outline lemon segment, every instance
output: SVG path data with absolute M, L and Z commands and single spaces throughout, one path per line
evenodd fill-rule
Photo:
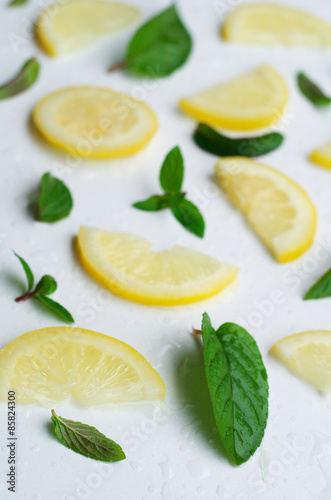
M 331 392 L 331 331 L 322 330 L 320 331 L 307 331 L 289 336 L 282 339 L 275 343 L 270 352 L 274 357 L 285 364 L 288 369 L 308 382 L 320 391 Z
M 165 385 L 158 374 L 141 354 L 125 343 L 97 332 L 71 327 L 52 327 L 29 332 L 17 338 L 0 351 L 0 400 L 6 400 L 10 389 L 15 389 L 19 403 L 26 404 L 36 403 L 46 407 L 65 403 L 72 398 L 77 403 L 84 406 L 91 406 L 113 403 L 156 399 L 165 397 Z
M 288 46 L 298 46 L 318 48 L 331 47 L 331 26 L 322 20 L 306 12 L 280 5 L 272 4 L 262 4 L 256 4 L 244 5 L 237 8 L 228 16 L 222 28 L 222 35 L 225 40 L 241 43 L 270 45 L 281 44 Z
M 36 21 L 35 32 L 37 38 L 40 44 L 49 55 L 54 56 L 66 54 L 80 49 L 94 43 L 103 37 L 126 27 L 140 19 L 140 10 L 132 6 L 120 3 L 100 0 L 68 0 L 49 5 L 41 12 Z
M 331 142 L 329 142 L 321 147 L 314 150 L 312 152 L 310 155 L 309 159 L 316 164 L 320 166 L 324 167 L 328 169 L 331 169 Z
M 115 158 L 130 155 L 139 151 L 145 147 L 154 134 L 157 128 L 157 120 L 153 111 L 145 104 L 128 96 L 106 88 L 90 87 L 74 87 L 63 89 L 46 96 L 36 106 L 33 113 L 33 120 L 36 127 L 43 137 L 53 145 L 77 156 L 97 158 Z
M 220 159 L 215 167 L 216 181 L 228 196 L 233 206 L 241 210 L 248 222 L 267 247 L 278 262 L 285 263 L 300 257 L 312 244 L 316 227 L 316 213 L 314 207 L 303 189 L 283 174 L 267 166 L 246 158 L 238 157 Z
M 215 127 L 219 127 L 230 130 L 243 131 L 254 130 L 272 125 L 280 118 L 284 110 L 288 97 L 286 84 L 281 76 L 272 68 L 268 65 L 264 64 L 251 71 L 225 83 L 221 83 L 188 98 L 182 98 L 179 102 L 180 109 L 196 120 Z
M 87 227 L 81 227 L 78 236 L 78 251 L 83 266 L 90 275 L 113 293 L 129 300 L 149 305 L 162 305 L 166 306 L 193 303 L 207 298 L 217 294 L 235 279 L 238 269 L 230 265 L 224 264 L 213 258 L 202 253 L 176 245 L 171 250 L 159 251 L 153 251 L 150 242 L 139 236 L 129 233 L 114 233 Z

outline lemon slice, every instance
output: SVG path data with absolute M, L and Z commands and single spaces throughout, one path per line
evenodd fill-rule
M 113 403 L 156 399 L 164 397 L 165 387 L 162 379 L 142 355 L 125 343 L 93 331 L 70 327 L 52 327 L 29 332 L 17 338 L 0 351 L 0 400 L 6 400 L 10 389 L 15 389 L 19 403 L 28 404 L 37 403 L 47 407 L 55 404 L 63 404 L 71 398 L 81 405 L 87 406 Z
M 36 105 L 33 114 L 33 121 L 39 131 L 46 140 L 56 146 L 78 156 L 98 158 L 115 158 L 136 153 L 146 145 L 154 134 L 157 128 L 156 116 L 150 108 L 142 102 L 109 89 L 94 87 L 74 87 L 62 89 L 45 97 Z
M 72 52 L 94 43 L 103 37 L 128 26 L 136 21 L 140 18 L 140 11 L 136 8 L 132 6 L 120 3 L 100 0 L 68 0 L 49 5 L 41 12 L 36 21 L 35 31 L 38 41 L 47 53 L 52 56 L 56 56 Z
M 218 160 L 215 168 L 216 180 L 228 196 L 233 205 L 240 209 L 253 229 L 266 245 L 278 262 L 284 263 L 295 259 L 302 255 L 312 244 L 316 227 L 316 215 L 314 207 L 303 189 L 283 174 L 267 166 L 242 157 L 231 157 Z
M 330 142 L 317 149 L 313 150 L 309 157 L 311 161 L 318 165 L 326 168 L 331 169 L 331 140 Z
M 224 39 L 236 42 L 250 44 L 262 44 L 266 45 L 281 44 L 289 46 L 320 47 L 331 47 L 331 26 L 325 22 L 306 12 L 276 4 L 251 4 L 241 6 L 235 9 L 227 18 L 222 29 L 222 34 Z
M 213 126 L 233 130 L 253 130 L 269 126 L 276 122 L 283 112 L 287 99 L 287 89 L 283 78 L 272 68 L 268 65 L 264 64 L 251 71 L 225 83 L 220 84 L 187 98 L 182 98 L 179 102 L 179 108 L 196 120 Z
M 331 331 L 321 330 L 317 331 L 308 331 L 285 337 L 275 343 L 270 352 L 273 356 L 285 364 L 291 371 L 311 384 L 320 391 L 331 392 Z
M 171 250 L 161 251 L 153 251 L 149 242 L 143 238 L 130 233 L 115 233 L 87 227 L 81 227 L 78 236 L 78 248 L 81 261 L 88 273 L 100 283 L 115 294 L 129 300 L 151 305 L 163 305 L 167 306 L 192 303 L 215 295 L 222 290 L 234 280 L 238 270 L 233 266 L 220 263 L 219 261 L 204 254 L 187 248 L 175 245 Z

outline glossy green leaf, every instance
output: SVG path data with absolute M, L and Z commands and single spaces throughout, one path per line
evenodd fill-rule
M 313 104 L 317 107 L 324 107 L 329 105 L 331 101 L 331 98 L 325 95 L 321 89 L 313 82 L 302 72 L 299 72 L 297 76 L 297 80 L 299 88 L 304 96 Z
M 182 155 L 180 150 L 178 146 L 176 146 L 168 153 L 165 159 L 161 168 L 160 175 L 160 183 L 163 190 L 167 193 L 175 193 L 180 192 L 182 186 L 184 174 L 184 163 Z
M 24 63 L 18 75 L 12 80 L 0 87 L 0 100 L 12 97 L 22 92 L 27 89 L 34 84 L 38 77 L 40 69 L 40 65 L 36 59 L 32 58 Z
M 48 297 L 38 294 L 36 294 L 32 296 L 34 298 L 44 305 L 63 320 L 68 323 L 73 323 L 74 321 L 73 317 L 72 316 L 68 310 L 58 303 Z
M 28 291 L 32 290 L 34 283 L 34 277 L 32 271 L 26 261 L 21 257 L 13 251 L 14 255 L 19 259 L 26 275 L 28 283 Z
M 325 273 L 317 282 L 316 284 L 311 287 L 309 291 L 305 294 L 304 300 L 317 299 L 331 297 L 331 269 Z
M 44 275 L 40 280 L 36 286 L 35 288 L 35 292 L 41 295 L 49 295 L 55 292 L 57 288 L 57 283 L 53 277 L 49 275 Z
M 199 210 L 193 203 L 185 199 L 183 199 L 177 203 L 171 205 L 171 210 L 176 219 L 189 231 L 197 236 L 202 238 L 204 234 L 205 226 L 204 220 Z
M 60 180 L 54 177 L 52 177 L 50 173 L 46 173 L 42 176 L 41 185 L 41 191 L 38 200 L 38 220 L 42 222 L 56 222 L 68 216 L 72 210 L 73 204 L 71 193 L 65 184 Z
M 134 207 L 141 210 L 154 212 L 155 211 L 159 211 L 169 207 L 169 201 L 167 196 L 163 195 L 156 195 L 151 197 L 146 200 L 134 203 L 133 206 Z

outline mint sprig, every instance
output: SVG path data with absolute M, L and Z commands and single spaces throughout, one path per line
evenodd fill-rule
M 311 287 L 304 297 L 304 300 L 318 299 L 323 298 L 331 297 L 331 270 L 330 268 L 316 283 L 316 284 Z
M 258 346 L 255 341 L 245 329 L 233 323 L 225 323 L 215 331 L 211 324 L 208 314 L 204 312 L 202 322 L 202 331 L 204 350 L 205 371 L 216 422 L 222 442 L 230 458 L 235 465 L 239 465 L 247 461 L 254 453 L 262 441 L 266 425 L 268 413 L 268 386 L 267 375 Z
M 142 26 L 137 31 L 129 43 L 124 61 L 112 66 L 109 71 L 115 71 L 122 68 L 127 68 L 131 71 L 141 76 L 146 76 L 150 78 L 161 78 L 169 75 L 183 65 L 189 56 L 192 46 L 192 42 L 191 37 L 181 20 L 176 9 L 175 4 L 171 6 L 149 20 Z
M 299 88 L 304 96 L 314 105 L 317 107 L 324 107 L 328 106 L 331 102 L 331 98 L 325 95 L 323 91 L 302 72 L 297 73 L 297 81 Z
M 112 440 L 108 438 L 94 427 L 58 416 L 53 409 L 51 410 L 52 416 L 51 418 L 55 426 L 54 430 L 57 438 L 62 444 L 71 450 L 86 457 L 105 462 L 114 462 L 122 460 L 126 458 L 125 454 L 120 446 Z
M 205 124 L 199 123 L 194 133 L 193 138 L 196 144 L 202 149 L 208 152 L 222 157 L 231 156 L 257 157 L 268 153 L 278 148 L 282 143 L 284 138 L 282 134 L 275 132 L 268 133 L 260 136 L 244 138 L 231 138 L 222 134 Z
M 65 321 L 72 324 L 74 320 L 70 312 L 58 303 L 54 301 L 47 296 L 55 292 L 57 288 L 57 282 L 51 275 L 44 275 L 33 289 L 34 283 L 34 276 L 30 267 L 24 259 L 14 252 L 14 254 L 20 261 L 26 275 L 28 283 L 28 288 L 25 293 L 15 299 L 16 302 L 20 302 L 32 298 L 36 299 Z
M 39 74 L 40 68 L 39 62 L 35 58 L 31 58 L 25 62 L 17 76 L 7 83 L 1 86 L 0 87 L 0 100 L 12 97 L 22 92 L 27 89 L 34 84 L 37 79 Z
M 186 199 L 186 193 L 181 191 L 184 175 L 184 161 L 180 150 L 177 145 L 168 153 L 161 168 L 159 181 L 164 193 L 163 195 L 154 195 L 146 200 L 137 202 L 133 204 L 135 208 L 146 211 L 158 211 L 169 208 L 177 220 L 189 231 L 199 237 L 203 238 L 205 227 L 205 222 L 199 210 L 193 203 Z
M 41 183 L 41 189 L 38 201 L 38 207 L 37 220 L 44 222 L 56 222 L 68 216 L 72 210 L 73 204 L 71 193 L 65 184 L 60 180 L 54 177 L 52 177 L 50 173 L 46 173 L 42 176 Z

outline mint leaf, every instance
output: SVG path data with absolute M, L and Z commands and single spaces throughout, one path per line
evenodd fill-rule
M 21 263 L 27 278 L 28 284 L 28 293 L 31 289 L 32 290 L 34 283 L 34 277 L 32 272 L 29 266 L 25 260 L 13 251 L 14 255 L 18 258 Z
M 72 196 L 69 190 L 62 181 L 54 177 L 52 177 L 50 173 L 46 173 L 42 176 L 41 185 L 41 192 L 38 201 L 38 219 L 42 222 L 55 222 L 68 216 L 73 206 Z
M 304 300 L 317 299 L 330 297 L 331 295 L 331 269 L 325 273 L 317 282 L 316 284 L 311 287 L 304 297 Z
M 86 457 L 105 462 L 114 462 L 122 460 L 126 458 L 125 454 L 120 446 L 100 432 L 94 427 L 78 422 L 66 419 L 57 415 L 53 409 L 51 418 L 55 426 L 55 435 L 62 444 L 71 450 Z
M 266 134 L 261 136 L 245 138 L 240 138 L 234 139 L 221 134 L 205 124 L 199 123 L 197 128 L 194 133 L 193 137 L 196 144 L 202 149 L 218 156 L 236 156 L 255 157 L 269 153 L 279 147 L 282 143 L 284 138 L 282 134 L 274 132 Z
M 175 193 L 180 192 L 182 186 L 184 174 L 184 163 L 182 155 L 180 150 L 178 146 L 176 146 L 168 153 L 165 159 L 161 168 L 160 175 L 160 183 L 163 190 L 167 193 Z
M 49 295 L 53 293 L 54 293 L 57 288 L 57 284 L 55 280 L 52 276 L 48 275 L 44 275 L 38 283 L 35 288 L 35 293 L 37 293 L 41 295 Z
M 48 297 L 35 293 L 32 298 L 34 298 L 43 304 L 47 307 L 57 315 L 61 317 L 65 322 L 70 323 L 74 323 L 74 320 L 70 312 L 58 303 Z
M 14 7 L 23 5 L 27 3 L 27 0 L 11 0 L 9 4 L 10 7 Z
M 39 74 L 40 66 L 36 59 L 32 58 L 25 62 L 20 71 L 18 75 L 13 79 L 7 83 L 0 87 L 0 100 L 12 97 L 22 92 L 30 87 L 37 79 Z
M 317 107 L 324 107 L 329 105 L 331 101 L 331 98 L 325 95 L 321 89 L 306 76 L 302 71 L 297 74 L 297 80 L 299 88 L 304 96 L 313 104 Z
M 267 374 L 259 350 L 255 341 L 245 329 L 233 323 L 225 323 L 216 332 L 212 326 L 208 314 L 203 313 L 202 328 L 204 351 L 205 370 L 216 422 L 222 442 L 230 458 L 235 465 L 239 465 L 247 461 L 254 453 L 261 443 L 267 422 L 268 410 L 268 387 Z
M 204 220 L 200 212 L 196 206 L 191 202 L 185 199 L 183 199 L 177 203 L 176 203 L 171 206 L 171 210 L 176 219 L 189 231 L 197 236 L 202 238 L 204 234 L 205 226 Z
M 158 211 L 166 208 L 169 207 L 169 201 L 167 196 L 163 195 L 156 195 L 147 199 L 147 200 L 134 203 L 133 206 L 134 207 L 141 210 L 148 211 Z
M 189 56 L 192 46 L 192 41 L 188 32 L 182 22 L 174 4 L 168 8 L 148 21 L 135 33 L 128 46 L 125 61 L 112 67 L 110 71 L 125 67 L 142 76 L 147 76 L 151 78 L 161 78 L 169 75 L 183 65 Z

